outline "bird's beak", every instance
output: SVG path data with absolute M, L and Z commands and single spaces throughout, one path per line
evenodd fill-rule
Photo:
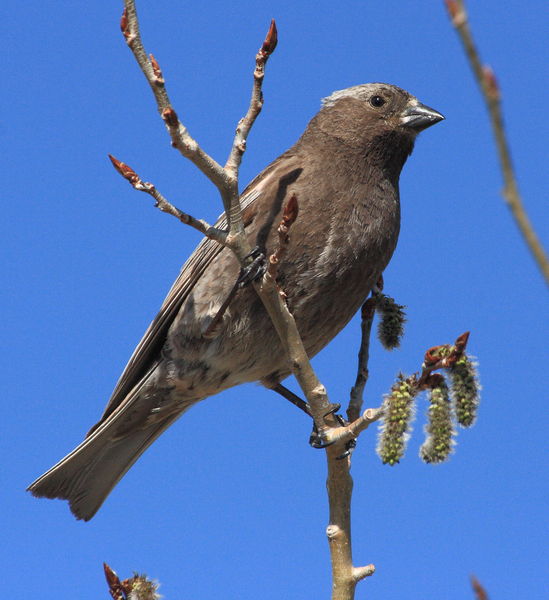
M 401 124 L 406 127 L 410 128 L 416 132 L 419 132 L 445 119 L 443 115 L 437 111 L 429 107 L 418 102 L 417 104 L 409 105 L 401 114 Z

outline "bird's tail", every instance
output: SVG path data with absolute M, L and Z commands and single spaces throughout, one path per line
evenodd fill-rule
M 180 416 L 180 412 L 169 416 L 163 420 L 141 428 L 135 428 L 118 437 L 112 435 L 119 425 L 116 418 L 109 418 L 95 430 L 74 450 L 29 486 L 28 490 L 35 496 L 68 500 L 72 512 L 77 518 L 87 521 L 93 517 L 113 488 L 128 470 L 155 439 Z

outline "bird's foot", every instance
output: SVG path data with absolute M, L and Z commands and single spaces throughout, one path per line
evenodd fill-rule
M 267 268 L 265 254 L 256 246 L 245 258 L 251 258 L 252 262 L 245 267 L 241 269 L 237 282 L 237 287 L 241 288 L 249 284 L 263 276 Z
M 326 442 L 323 437 L 319 432 L 315 424 L 308 443 L 315 449 L 322 449 L 331 445 L 336 442 Z M 348 425 L 348 423 L 342 416 L 337 413 L 341 406 L 340 404 L 332 404 L 330 410 L 323 417 L 333 414 L 340 427 L 344 427 Z M 341 460 L 350 455 L 356 446 L 356 439 L 352 439 L 345 443 L 345 451 L 340 455 L 336 457 L 336 460 Z

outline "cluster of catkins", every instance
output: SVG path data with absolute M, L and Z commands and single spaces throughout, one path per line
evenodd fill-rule
M 445 375 L 438 373 L 429 375 L 428 395 L 429 399 L 428 422 L 425 427 L 426 439 L 420 449 L 420 456 L 426 463 L 440 463 L 447 459 L 455 445 L 454 438 L 456 434 L 455 422 L 464 427 L 469 427 L 474 424 L 479 403 L 479 386 L 476 365 L 464 352 L 453 364 L 443 369 Z M 377 452 L 384 464 L 395 465 L 403 457 L 410 434 L 412 421 L 415 413 L 415 400 L 421 392 L 416 375 L 408 377 L 400 374 L 383 404 L 383 418 L 381 422 Z M 392 349 L 399 345 L 405 320 L 404 307 L 396 304 L 390 297 L 380 294 L 376 297 L 376 309 L 382 318 L 378 328 L 378 335 L 385 348 Z M 451 346 L 442 346 L 440 359 L 451 354 L 455 349 Z

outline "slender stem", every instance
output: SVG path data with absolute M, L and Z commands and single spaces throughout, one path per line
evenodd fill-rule
M 358 366 L 355 384 L 351 390 L 349 406 L 347 410 L 347 416 L 349 421 L 354 421 L 359 417 L 363 403 L 363 394 L 369 375 L 368 367 L 370 338 L 372 325 L 375 313 L 375 307 L 376 303 L 375 299 L 371 297 L 364 303 L 361 313 L 362 318 L 361 323 L 361 343 L 358 356 Z
M 519 192 L 504 125 L 501 107 L 501 93 L 494 74 L 490 67 L 482 64 L 474 40 L 469 24 L 465 5 L 463 0 L 446 0 L 446 4 L 452 23 L 458 34 L 463 46 L 475 78 L 480 88 L 487 107 L 495 139 L 504 181 L 503 196 L 525 241 L 545 279 L 549 284 L 549 260 L 526 212 Z
M 155 206 L 162 211 L 175 217 L 183 223 L 190 226 L 204 234 L 207 237 L 217 242 L 222 245 L 226 245 L 227 233 L 223 230 L 210 225 L 205 220 L 196 218 L 172 205 L 157 189 L 151 182 L 143 182 L 137 173 L 128 165 L 109 154 L 109 157 L 115 169 L 137 190 L 147 193 L 155 199 Z

